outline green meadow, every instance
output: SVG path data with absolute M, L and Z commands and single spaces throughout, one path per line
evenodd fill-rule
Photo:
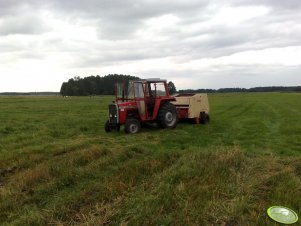
M 229 93 L 229 94 L 209 94 L 211 123 L 207 125 L 197 125 L 192 122 L 182 122 L 173 130 L 162 130 L 155 127 L 143 128 L 140 133 L 132 135 L 125 134 L 122 127 L 120 132 L 105 133 L 104 124 L 108 116 L 108 104 L 115 98 L 111 96 L 91 97 L 0 97 L 0 225 L 7 225 L 156 225 L 247 226 L 275 226 L 279 224 L 270 220 L 266 213 L 268 206 L 281 205 L 291 208 L 301 216 L 301 93 Z M 300 225 L 300 221 L 294 225 Z

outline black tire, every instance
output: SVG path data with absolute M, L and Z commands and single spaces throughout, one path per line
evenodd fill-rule
M 108 119 L 105 124 L 105 128 L 104 126 L 105 130 L 105 132 L 109 133 L 110 131 L 111 133 L 112 129 L 110 126 L 109 121 Z
M 129 134 L 134 134 L 139 132 L 141 128 L 141 126 L 140 121 L 134 118 L 130 118 L 126 120 L 125 125 L 125 132 Z
M 210 118 L 208 114 L 204 112 L 201 112 L 200 115 L 201 121 L 200 119 L 201 123 L 202 124 L 208 124 L 210 122 Z
M 164 103 L 160 108 L 158 114 L 158 125 L 162 128 L 170 128 L 172 129 L 176 127 L 178 120 L 178 116 L 176 108 L 174 105 L 168 102 L 166 103 Z
M 118 123 L 116 126 L 112 125 L 111 126 L 108 119 L 107 122 L 105 124 L 105 131 L 108 133 L 114 131 L 112 130 L 120 131 L 120 126 Z

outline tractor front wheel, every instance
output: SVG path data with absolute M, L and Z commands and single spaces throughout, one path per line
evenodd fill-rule
M 158 123 L 160 127 L 165 128 L 175 128 L 177 124 L 178 120 L 178 116 L 176 108 L 174 105 L 168 102 L 161 106 L 161 107 L 158 114 Z
M 127 119 L 125 123 L 125 132 L 129 134 L 134 134 L 139 132 L 141 127 L 140 121 L 134 118 L 129 118 L 131 119 Z
M 109 120 L 107 120 L 106 124 L 105 122 L 105 127 L 104 127 L 106 132 L 108 133 L 113 131 L 115 128 L 116 131 L 120 131 L 120 125 L 117 124 L 116 126 L 112 125 L 114 126 L 110 125 Z
M 107 120 L 105 124 L 105 132 L 109 133 L 110 131 L 111 133 L 112 129 L 110 125 L 109 120 Z

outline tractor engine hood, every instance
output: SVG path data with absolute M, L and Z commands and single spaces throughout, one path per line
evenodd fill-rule
M 128 101 L 126 102 L 118 102 L 117 104 L 119 109 L 124 109 L 133 108 L 137 108 L 137 105 L 135 101 Z

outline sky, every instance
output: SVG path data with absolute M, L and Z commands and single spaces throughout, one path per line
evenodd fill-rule
M 75 76 L 85 77 L 93 75 L 124 74 L 146 78 L 161 78 L 173 82 L 177 89 L 218 88 L 234 87 L 247 88 L 261 86 L 301 86 L 301 0 L 230 0 L 226 1 L 212 0 L 52 0 L 0 0 L 0 92 L 17 92 L 60 91 L 62 83 Z

